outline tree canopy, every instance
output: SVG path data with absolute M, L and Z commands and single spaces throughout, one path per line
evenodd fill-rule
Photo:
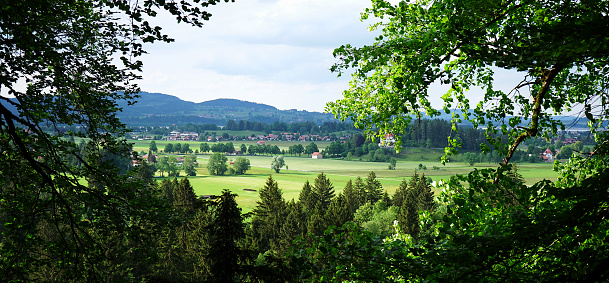
M 349 89 L 344 92 L 344 98 L 328 104 L 326 109 L 342 119 L 352 119 L 356 126 L 371 129 L 375 127 L 380 138 L 387 133 L 401 133 L 412 122 L 426 114 L 433 117 L 440 113 L 432 104 L 430 87 L 435 84 L 445 85 L 450 89 L 440 97 L 444 100 L 443 111 L 450 113 L 453 109 L 453 123 L 469 120 L 477 127 L 485 127 L 488 140 L 508 161 L 518 146 L 524 139 L 542 134 L 547 137 L 566 127 L 553 115 L 580 109 L 579 115 L 590 120 L 591 130 L 601 128 L 609 113 L 606 106 L 609 98 L 607 77 L 609 70 L 606 65 L 609 52 L 609 19 L 607 12 L 609 5 L 606 1 L 500 0 L 459 1 L 455 0 L 433 1 L 428 0 L 402 1 L 394 5 L 385 0 L 372 0 L 372 6 L 362 14 L 362 19 L 376 17 L 382 19 L 370 27 L 381 31 L 373 45 L 359 47 L 344 44 L 333 52 L 340 61 L 331 68 L 340 74 L 350 67 L 354 69 Z M 508 90 L 496 89 L 495 72 L 500 69 L 511 71 L 522 80 Z M 467 90 L 478 87 L 485 93 L 479 100 L 468 95 Z M 451 139 L 451 146 L 458 146 L 458 141 Z M 501 136 L 508 136 L 509 142 L 502 141 Z M 480 145 L 484 151 L 490 150 L 487 146 Z
M 26 281 L 51 280 L 42 273 L 53 274 L 55 280 L 95 281 L 120 279 L 111 275 L 133 269 L 118 262 L 138 262 L 148 251 L 142 235 L 142 223 L 156 223 L 164 216 L 148 214 L 159 206 L 148 186 L 116 167 L 115 160 L 128 160 L 131 165 L 131 147 L 120 137 L 127 131 L 117 117 L 118 100 L 136 101 L 138 89 L 136 83 L 143 64 L 138 58 L 145 53 L 144 43 L 173 40 L 152 22 L 159 11 L 168 11 L 177 21 L 200 27 L 211 15 L 204 9 L 221 1 L 131 1 L 127 0 L 89 1 L 22 0 L 3 4 L 0 10 L 0 89 L 12 97 L 0 96 L 0 199 L 0 213 L 3 219 L 0 268 L 6 281 L 21 280 Z M 121 248 L 111 242 L 120 240 L 113 233 L 119 230 L 128 240 L 122 241 L 141 247 L 137 256 L 133 253 L 110 259 L 105 256 L 112 248 Z M 74 141 L 74 136 L 88 139 L 87 157 L 83 157 Z M 80 127 L 80 132 L 62 131 L 64 125 Z M 74 166 L 66 161 L 73 157 L 78 159 L 80 166 Z M 91 185 L 82 184 L 87 179 Z

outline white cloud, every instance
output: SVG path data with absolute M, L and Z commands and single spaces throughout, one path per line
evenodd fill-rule
M 198 102 L 219 98 L 233 98 L 269 104 L 282 109 L 294 108 L 321 112 L 326 102 L 339 99 L 343 90 L 348 87 L 348 77 L 338 78 L 328 70 L 336 61 L 332 56 L 333 49 L 347 43 L 358 45 L 372 42 L 374 35 L 367 32 L 366 26 L 371 23 L 363 23 L 359 21 L 360 12 L 369 5 L 369 0 L 336 0 L 332 1 L 310 0 L 254 0 L 219 4 L 208 9 L 214 16 L 200 29 L 175 24 L 170 17 L 159 17 L 158 22 L 176 42 L 169 44 L 158 43 L 148 46 L 150 54 L 143 57 L 144 65 L 143 80 L 140 84 L 143 90 L 171 94 L 184 99 Z

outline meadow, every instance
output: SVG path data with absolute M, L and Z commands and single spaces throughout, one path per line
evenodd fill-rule
M 407 180 L 416 172 L 421 175 L 432 178 L 433 181 L 440 181 L 456 174 L 467 174 L 475 168 L 495 168 L 495 164 L 480 163 L 472 167 L 463 163 L 452 162 L 444 166 L 437 160 L 431 160 L 428 156 L 424 161 L 398 160 L 395 170 L 388 170 L 388 163 L 369 162 L 329 159 L 316 160 L 304 155 L 300 157 L 284 156 L 287 167 L 276 173 L 270 169 L 271 156 L 244 156 L 250 160 L 251 168 L 245 175 L 234 175 L 212 176 L 207 173 L 206 165 L 209 155 L 197 155 L 197 160 L 200 165 L 197 169 L 197 176 L 188 177 L 197 195 L 213 195 L 218 194 L 224 189 L 229 189 L 234 193 L 238 194 L 237 201 L 245 212 L 251 211 L 255 206 L 258 199 L 258 190 L 263 187 L 270 174 L 281 189 L 286 200 L 297 199 L 304 184 L 307 180 L 312 184 L 319 173 L 323 172 L 331 181 L 337 194 L 342 191 L 349 180 L 355 181 L 358 176 L 365 180 L 371 170 L 375 172 L 383 187 L 389 194 L 393 194 L 403 179 Z M 518 172 L 523 175 L 527 183 L 531 184 L 542 179 L 556 180 L 557 174 L 552 170 L 552 163 L 540 163 L 528 164 L 518 164 Z M 418 170 L 419 164 L 424 165 L 428 170 Z M 229 162 L 237 156 L 229 156 Z M 438 166 L 439 170 L 432 170 L 433 166 Z M 157 172 L 157 180 L 163 179 Z

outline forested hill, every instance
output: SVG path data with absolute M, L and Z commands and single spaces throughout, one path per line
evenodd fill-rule
M 137 126 L 169 125 L 173 124 L 180 125 L 191 123 L 199 124 L 208 123 L 223 125 L 229 120 L 244 120 L 271 124 L 276 121 L 288 123 L 310 121 L 319 124 L 336 120 L 331 114 L 315 112 L 309 112 L 305 110 L 299 111 L 295 109 L 287 110 L 280 110 L 273 106 L 234 99 L 219 99 L 198 103 L 181 100 L 180 98 L 166 94 L 142 92 L 136 104 L 129 106 L 125 101 L 118 104 L 124 109 L 119 115 L 122 121 L 128 125 Z

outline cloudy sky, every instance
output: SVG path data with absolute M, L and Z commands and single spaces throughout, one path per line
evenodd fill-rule
M 143 79 L 139 84 L 144 91 L 165 93 L 179 97 L 184 100 L 199 102 L 220 98 L 231 98 L 268 104 L 281 109 L 294 109 L 323 112 L 325 103 L 342 97 L 342 91 L 348 87 L 349 75 L 339 78 L 328 70 L 336 61 L 332 55 L 333 49 L 347 43 L 359 46 L 372 43 L 375 34 L 368 31 L 367 27 L 373 21 L 359 22 L 360 13 L 369 6 L 370 0 L 238 0 L 233 3 L 221 3 L 207 10 L 214 15 L 201 29 L 182 24 L 174 24 L 170 17 L 160 16 L 157 21 L 176 41 L 170 44 L 156 43 L 146 47 L 150 54 L 143 56 L 144 66 Z

